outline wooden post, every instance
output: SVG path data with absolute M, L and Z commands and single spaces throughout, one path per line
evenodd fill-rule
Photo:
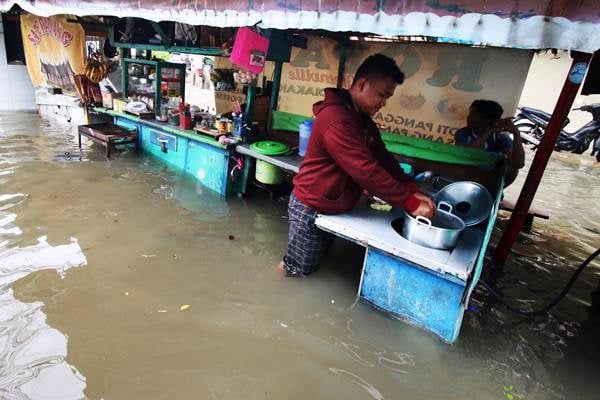
M 254 106 L 255 100 L 255 95 L 256 91 L 254 86 L 249 84 L 247 88 L 246 103 L 245 115 L 246 123 L 250 126 L 251 126 L 253 115 Z
M 283 62 L 281 61 L 276 61 L 275 63 L 273 81 L 272 88 L 270 96 L 270 104 L 269 109 L 268 124 L 267 128 L 270 132 L 273 122 L 272 120 L 273 116 L 273 112 L 277 109 L 280 89 L 282 72 Z
M 346 53 L 346 42 L 338 42 L 340 47 L 339 52 L 339 62 L 337 82 L 337 88 L 339 89 L 343 88 L 344 78 L 345 73 Z
M 497 247 L 493 259 L 494 265 L 503 265 L 523 225 L 549 159 L 554 149 L 557 140 L 560 134 L 565 120 L 571 108 L 585 74 L 592 54 L 577 52 L 570 52 L 573 59 L 572 65 L 544 135 L 535 155 L 528 174 L 509 222 Z

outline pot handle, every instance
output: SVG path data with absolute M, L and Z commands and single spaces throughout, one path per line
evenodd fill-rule
M 445 211 L 449 213 L 452 213 L 453 207 L 449 203 L 442 201 L 441 200 L 438 204 L 437 208 L 440 210 Z M 442 208 L 443 206 L 447 207 L 447 209 Z
M 428 227 L 431 227 L 432 225 L 432 224 L 431 220 L 425 217 L 421 216 L 418 216 L 414 218 L 417 222 L 417 223 L 425 225 Z

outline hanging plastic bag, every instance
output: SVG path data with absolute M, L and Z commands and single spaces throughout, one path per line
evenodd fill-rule
M 267 53 L 269 45 L 269 40 L 261 35 L 246 27 L 243 27 L 238 29 L 230 59 L 232 63 L 256 74 L 262 73 L 266 60 Z

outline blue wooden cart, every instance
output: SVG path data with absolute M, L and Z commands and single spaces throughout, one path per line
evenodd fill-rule
M 384 135 L 388 149 L 397 153 L 399 160 L 410 164 L 419 171 L 428 170 L 452 180 L 474 180 L 486 186 L 494 200 L 488 219 L 478 225 L 466 228 L 460 235 L 457 245 L 452 250 L 438 250 L 420 246 L 403 238 L 394 227 L 404 215 L 403 209 L 384 213 L 370 209 L 364 200 L 353 211 L 340 215 L 318 215 L 315 225 L 324 230 L 365 247 L 366 251 L 358 293 L 359 298 L 395 317 L 399 318 L 433 333 L 450 344 L 458 337 L 464 313 L 471 294 L 481 274 L 485 256 L 495 222 L 502 194 L 505 167 L 504 158 L 492 153 L 431 142 L 395 135 Z M 433 194 L 442 187 L 431 187 L 423 188 Z
M 453 343 L 458 336 L 464 312 L 468 304 L 469 297 L 480 276 L 486 249 L 495 220 L 499 202 L 499 197 L 491 210 L 488 223 L 477 227 L 469 227 L 462 232 L 455 248 L 447 251 L 428 248 L 413 243 L 402 237 L 393 226 L 400 223 L 404 215 L 403 210 L 394 210 L 388 213 L 371 210 L 364 200 L 351 212 L 339 215 L 319 215 L 316 220 L 316 225 L 321 229 L 365 247 L 366 251 L 358 292 L 358 296 L 372 305 L 396 317 L 434 333 L 446 342 Z

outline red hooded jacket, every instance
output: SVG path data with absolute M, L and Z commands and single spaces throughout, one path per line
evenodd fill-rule
M 364 189 L 395 207 L 402 207 L 412 213 L 418 208 L 420 201 L 413 195 L 418 189 L 414 182 L 404 174 L 393 155 L 386 150 L 377 127 L 369 116 L 359 114 L 354 107 L 348 90 L 326 89 L 324 100 L 316 103 L 313 107 L 313 112 L 316 117 L 304 160 L 294 181 L 294 193 L 303 203 L 321 213 L 334 214 L 349 211 L 356 205 Z

